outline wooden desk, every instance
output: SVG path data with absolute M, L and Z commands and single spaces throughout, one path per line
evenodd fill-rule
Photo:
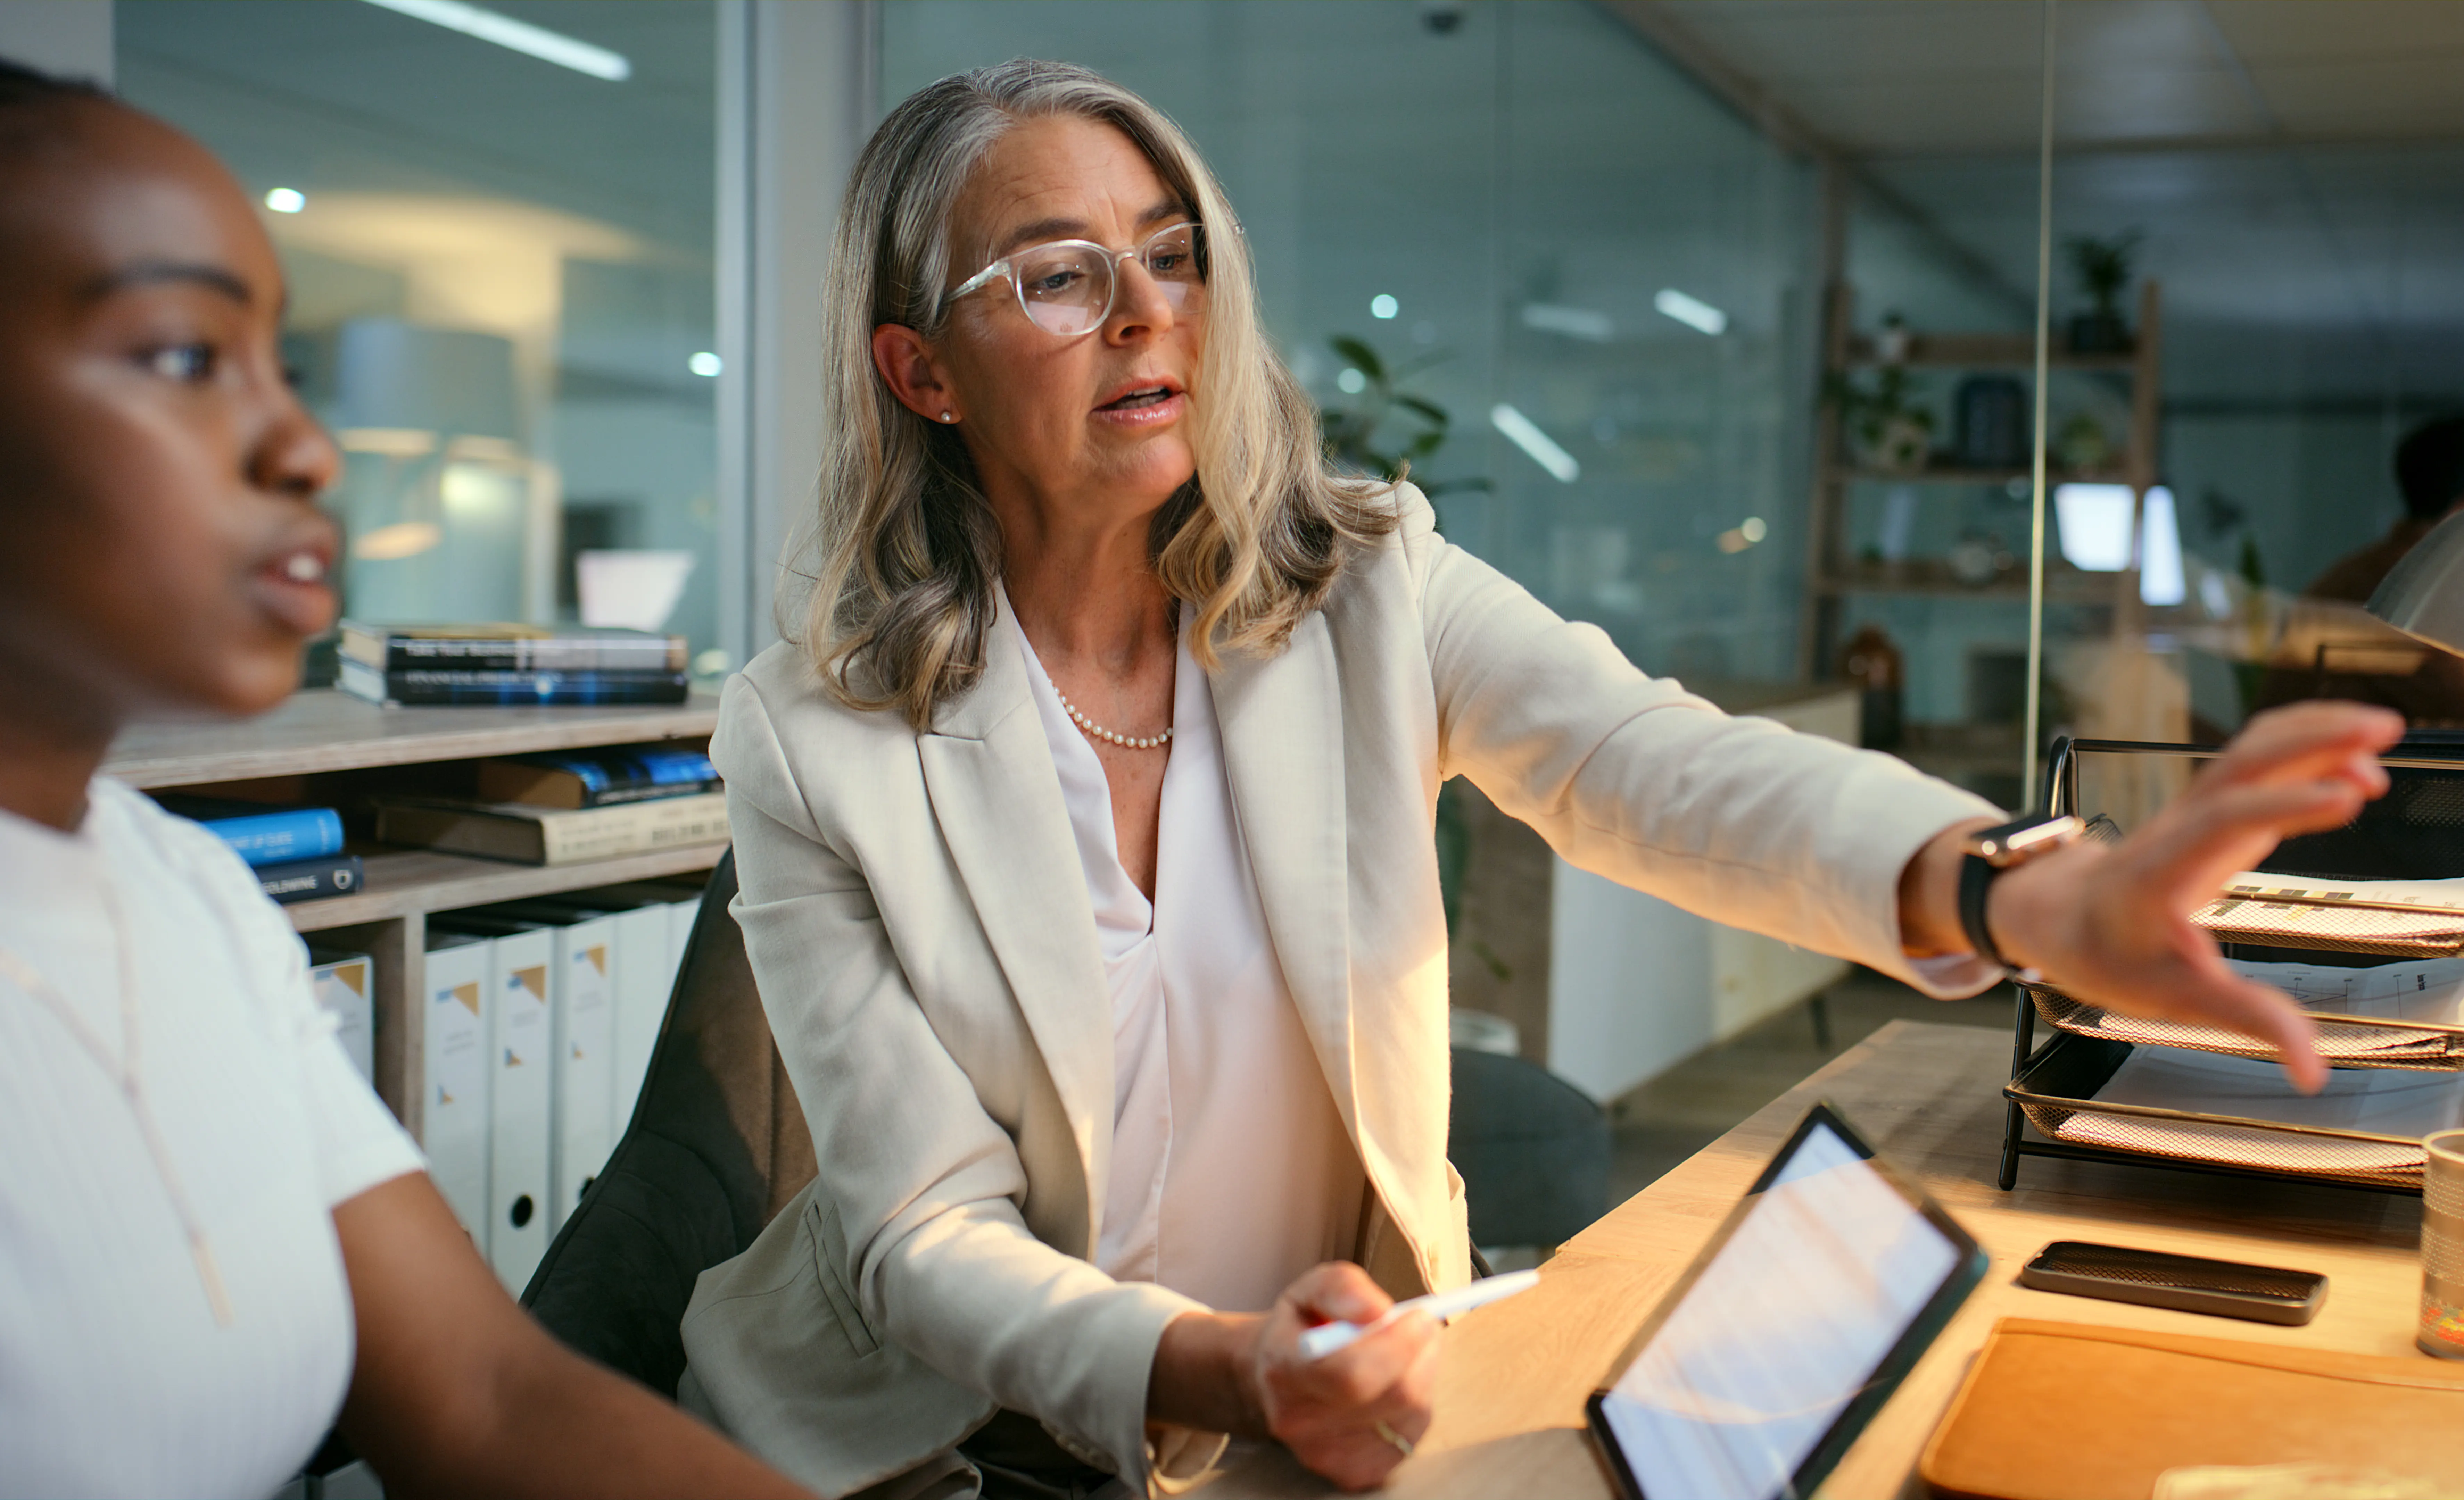
M 2007 1033 L 1895 1021 L 1581 1233 L 1546 1265 L 1540 1288 L 1463 1318 L 1444 1334 L 1435 1422 L 1417 1454 L 1394 1470 L 1388 1494 L 1439 1497 L 1608 1497 L 1614 1492 L 1583 1432 L 1582 1403 L 1615 1356 L 1814 1101 L 1828 1098 L 1892 1162 L 1916 1174 L 1992 1255 L 1989 1275 L 1819 1492 L 1839 1498 L 1916 1493 L 1915 1461 L 1991 1324 L 2006 1315 L 2063 1319 L 2389 1355 L 2413 1355 L 2419 1200 L 2086 1163 L 2028 1160 L 2013 1193 L 1993 1186 L 2011 1048 Z M 2324 1309 L 2307 1328 L 2285 1328 L 2028 1291 L 2014 1284 L 2017 1268 L 2048 1241 L 2080 1238 L 2321 1271 L 2331 1278 Z M 1278 1448 L 1260 1448 L 1204 1489 L 1207 1496 L 1313 1496 L 1333 1492 Z

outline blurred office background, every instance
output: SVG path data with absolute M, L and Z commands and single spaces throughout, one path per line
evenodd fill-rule
M 351 458 L 334 503 L 349 530 L 348 607 L 363 616 L 577 619 L 587 613 L 584 556 L 649 558 L 681 585 L 658 621 L 691 636 L 705 673 L 724 672 L 771 639 L 776 566 L 811 506 L 820 283 L 838 186 L 866 132 L 905 93 L 952 71 L 1023 54 L 1089 63 L 1180 120 L 1223 176 L 1257 258 L 1271 332 L 1355 463 L 1443 432 L 1415 464 L 1452 536 L 1656 671 L 1892 750 L 2014 806 L 2034 798 L 2047 744 L 2063 731 L 2172 741 L 2227 734 L 2262 703 L 2324 691 L 2398 700 L 2425 723 L 2464 718 L 2437 664 L 2310 587 L 2405 516 L 2390 460 L 2406 434 L 2464 403 L 2464 6 L 2349 0 L 490 0 L 525 44 L 449 26 L 427 0 L 13 0 L 13 25 L 221 151 L 261 204 L 293 279 L 291 358 Z M 1699 1048 L 1782 1024 L 1837 971 L 1609 903 L 1459 792 L 1458 996 L 1516 1024 L 1516 1048 L 1611 1097 Z M 1680 998 L 1627 1004 L 1643 944 Z M 1652 1034 L 1597 1030 L 1617 1006 Z

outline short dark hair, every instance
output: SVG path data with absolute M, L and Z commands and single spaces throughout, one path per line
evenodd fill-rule
M 58 76 L 0 56 L 0 157 L 14 156 L 31 148 L 52 143 L 67 134 L 67 123 L 73 106 L 88 103 L 118 103 L 109 92 L 90 80 Z
M 92 80 L 58 76 L 0 56 L 0 109 L 12 109 L 69 101 L 75 99 L 111 100 L 112 95 Z
M 2438 418 L 2419 425 L 2402 441 L 2395 454 L 2394 470 L 2408 511 L 2415 519 L 2436 519 L 2464 498 L 2464 413 Z

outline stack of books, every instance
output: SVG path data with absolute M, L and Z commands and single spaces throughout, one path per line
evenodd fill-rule
M 638 630 L 503 623 L 385 625 L 344 620 L 341 626 L 339 685 L 342 690 L 376 704 L 411 706 L 503 705 L 637 705 L 683 703 L 689 693 L 686 638 Z
M 715 768 L 703 752 L 657 745 L 482 761 L 477 768 L 477 798 L 381 797 L 376 800 L 376 836 L 382 841 L 539 865 L 560 865 L 682 846 L 725 842 L 729 836 L 724 796 Z
M 252 867 L 266 894 L 277 902 L 290 902 L 348 894 L 361 889 L 364 871 L 360 857 L 344 853 L 343 828 L 338 812 L 332 808 L 284 807 L 231 799 L 166 793 L 156 798 L 168 811 L 200 823 L 222 839 Z

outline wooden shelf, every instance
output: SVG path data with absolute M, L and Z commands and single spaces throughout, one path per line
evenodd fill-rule
M 1951 576 L 1945 564 L 1933 558 L 1902 563 L 1895 568 L 1859 568 L 1846 573 L 1816 576 L 1812 585 L 1815 592 L 1830 596 L 1853 594 L 1898 594 L 2024 601 L 2029 598 L 2029 580 L 2025 569 L 2016 569 L 1986 584 L 1971 584 Z M 2111 604 L 2116 575 L 2085 573 L 2064 568 L 2047 570 L 2046 594 L 2050 603 Z
M 274 713 L 239 724 L 138 726 L 114 744 L 101 772 L 140 788 L 151 789 L 496 756 L 710 735 L 716 726 L 717 698 L 702 693 L 678 706 L 539 707 L 382 707 L 330 688 L 298 692 Z
M 1935 467 L 1910 471 L 1898 471 L 1857 467 L 1840 470 L 1840 477 L 1852 483 L 1982 486 L 2003 487 L 2014 482 L 2033 482 L 2033 472 L 2027 468 L 1965 468 Z M 2056 469 L 2048 472 L 2048 486 L 2071 483 L 2129 483 L 2129 476 L 2120 469 L 2069 471 Z
M 296 930 L 308 932 L 637 880 L 708 871 L 729 846 L 716 842 L 555 866 L 529 866 L 425 850 L 398 850 L 365 855 L 364 888 L 348 895 L 295 903 L 285 908 Z
M 1885 367 L 1889 365 L 1911 368 L 2034 370 L 2035 359 L 2033 334 L 1910 334 L 1908 355 L 1896 362 L 1882 360 L 1871 337 L 1857 336 L 1848 339 L 1845 362 L 1849 367 Z M 2048 352 L 2050 368 L 2128 373 L 2136 368 L 2139 357 L 2136 350 L 2112 353 L 2083 354 L 2070 352 L 2057 346 Z

